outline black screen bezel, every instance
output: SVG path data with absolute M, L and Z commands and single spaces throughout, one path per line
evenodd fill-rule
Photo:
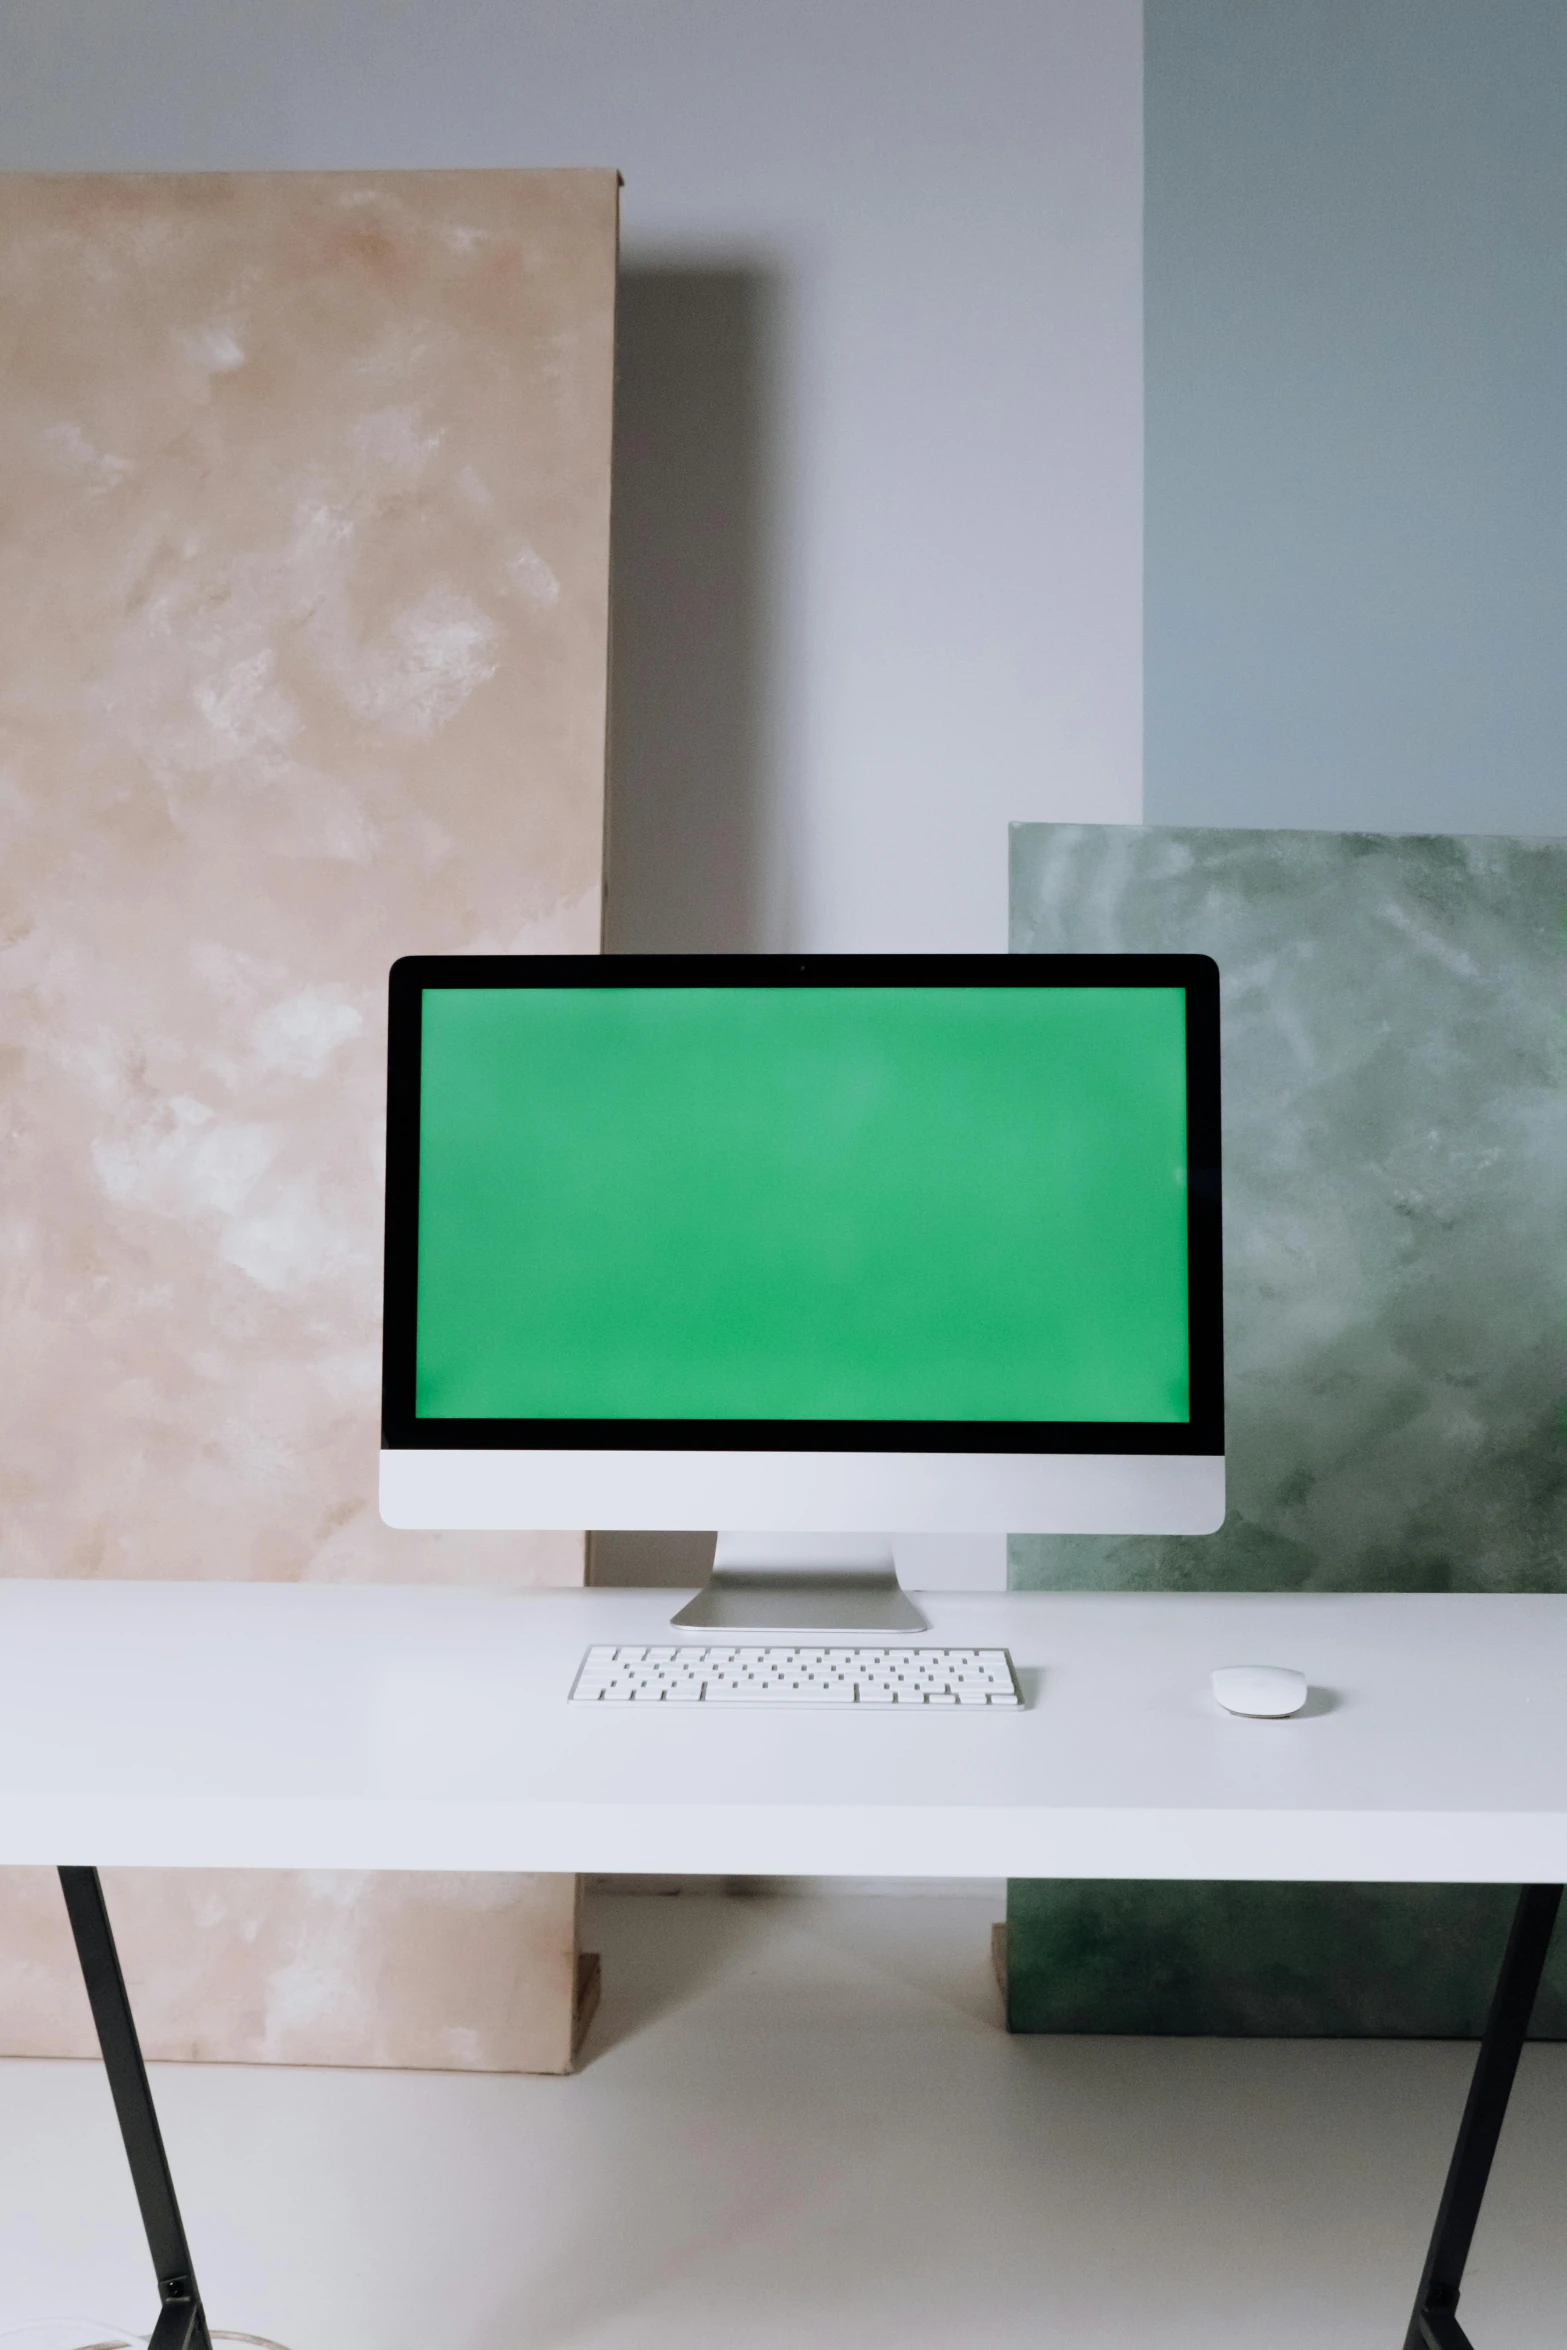
M 823 955 L 409 956 L 392 966 L 389 988 L 382 1444 L 388 1450 L 599 1450 L 1221 1455 L 1224 1449 L 1218 970 L 1204 955 L 1144 955 Z M 423 990 L 433 988 L 789 986 L 1180 987 L 1186 995 L 1188 1314 L 1191 1415 L 1186 1422 L 1103 1422 L 421 1418 L 415 1413 L 420 1082 Z

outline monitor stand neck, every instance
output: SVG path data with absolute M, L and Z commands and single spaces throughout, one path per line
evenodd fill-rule
M 672 1618 L 673 1624 L 741 1630 L 846 1631 L 860 1633 L 917 1631 L 928 1628 L 927 1620 L 898 1583 L 890 1536 L 767 1535 L 719 1533 L 710 1584 Z

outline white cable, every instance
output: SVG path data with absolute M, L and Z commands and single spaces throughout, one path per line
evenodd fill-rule
M 29 2321 L 0 2333 L 0 2344 L 19 2341 L 24 2337 L 46 2332 L 55 2335 L 79 2330 L 94 2339 L 71 2344 L 71 2350 L 130 2350 L 133 2344 L 147 2342 L 148 2336 L 131 2334 L 101 2320 L 69 2315 L 57 2318 Z
M 148 2335 L 104 2324 L 101 2320 L 67 2316 L 53 2319 L 30 2321 L 0 2333 L 0 2344 L 19 2341 L 25 2336 L 46 2332 L 56 2335 L 79 2328 L 97 2338 L 69 2345 L 69 2350 L 133 2350 L 136 2345 L 146 2346 L 150 2339 Z M 270 2338 L 243 2332 L 210 2329 L 212 2343 L 225 2342 L 249 2346 L 249 2350 L 286 2350 Z

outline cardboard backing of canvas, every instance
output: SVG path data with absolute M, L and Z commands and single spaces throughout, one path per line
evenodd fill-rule
M 601 938 L 612 365 L 618 190 L 613 172 L 0 177 L 0 1108 L 7 1148 L 0 1259 L 8 1371 L 0 1401 L 0 1573 L 561 1584 L 583 1579 L 583 1537 L 393 1535 L 375 1507 L 385 969 L 403 952 L 597 950 Z M 572 1880 L 245 1877 L 109 1879 L 151 2054 L 557 2070 L 569 2062 L 576 1973 Z M 0 1877 L 0 2047 L 37 2054 L 84 2045 L 57 1892 L 46 1875 Z

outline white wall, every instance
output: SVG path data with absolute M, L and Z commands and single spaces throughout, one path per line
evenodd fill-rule
M 617 163 L 625 174 L 625 258 L 640 284 L 641 356 L 629 359 L 621 580 L 621 748 L 617 758 L 615 928 L 620 943 L 999 950 L 1006 940 L 1006 823 L 1018 818 L 1137 820 L 1141 812 L 1141 30 L 1135 0 L 372 0 L 12 0 L 0 20 L 0 167 L 20 169 Z

